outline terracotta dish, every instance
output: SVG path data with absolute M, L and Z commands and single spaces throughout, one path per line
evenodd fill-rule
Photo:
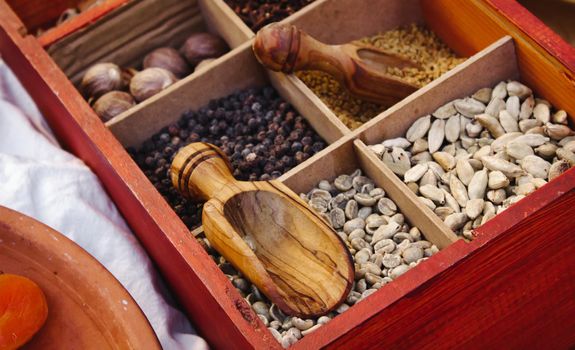
M 115 278 L 96 260 L 76 244 L 61 234 L 38 222 L 20 213 L 0 206 L 0 272 L 22 275 L 31 279 L 40 286 L 46 297 L 48 305 L 48 319 L 40 331 L 23 347 L 27 349 L 161 349 L 154 332 L 143 313 L 129 294 Z

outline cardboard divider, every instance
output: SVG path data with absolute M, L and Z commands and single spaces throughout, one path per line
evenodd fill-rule
M 212 26 L 233 48 L 241 45 L 250 39 L 255 35 L 253 32 L 235 13 L 223 0 L 198 0 L 198 2 L 206 19 Z
M 379 186 L 384 189 L 386 193 L 396 204 L 411 224 L 418 227 L 426 238 L 441 249 L 456 241 L 458 237 L 449 230 L 430 209 L 421 204 L 416 197 L 367 147 L 364 143 L 351 137 L 345 137 L 292 170 L 289 174 L 285 174 L 280 180 L 297 194 L 306 193 L 316 186 L 322 180 L 333 181 L 338 175 L 349 174 L 359 168 Z
M 506 36 L 486 48 L 468 59 L 460 65 L 380 114 L 360 127 L 355 131 L 359 138 L 369 145 L 380 142 L 386 139 L 402 136 L 417 118 L 431 113 L 441 106 L 455 99 L 467 96 L 484 87 L 492 87 L 500 81 L 510 79 L 519 79 L 519 71 L 515 54 L 515 46 L 511 37 Z
M 190 34 L 201 31 L 209 31 L 219 34 L 210 21 L 204 18 L 197 0 L 134 0 L 105 15 L 95 22 L 67 36 L 49 47 L 48 52 L 74 84 L 78 84 L 86 70 L 92 65 L 99 62 L 112 62 L 124 67 L 139 67 L 146 54 L 158 47 L 167 46 L 178 48 Z
M 441 249 L 442 249 L 459 239 L 428 207 L 422 204 L 414 193 L 384 164 L 379 159 L 361 140 L 355 140 L 354 144 L 357 150 L 357 154 L 361 164 L 369 176 L 383 187 L 388 195 L 397 205 L 412 224 L 420 229 L 426 238 Z
M 195 73 L 187 77 L 165 90 L 112 119 L 106 124 L 124 146 L 138 147 L 141 143 L 166 126 L 178 120 L 185 111 L 196 110 L 206 105 L 210 100 L 220 98 L 246 88 L 264 85 L 269 81 L 264 69 L 255 58 L 251 48 L 251 42 L 247 42 L 231 52 L 219 58 L 204 70 Z M 288 85 L 277 79 L 271 81 L 283 98 L 294 106 L 316 131 L 323 138 L 330 144 L 340 138 L 344 133 L 342 126 L 325 114 Z

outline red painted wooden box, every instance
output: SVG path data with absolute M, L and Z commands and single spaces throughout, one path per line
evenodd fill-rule
M 236 90 L 268 82 L 305 117 L 330 146 L 279 178 L 296 192 L 308 191 L 319 181 L 359 167 L 385 189 L 411 222 L 420 228 L 426 238 L 440 247 L 441 251 L 292 346 L 300 349 L 337 348 L 566 348 L 575 345 L 575 215 L 575 170 L 570 170 L 477 229 L 471 243 L 457 238 L 431 211 L 406 194 L 406 187 L 365 146 L 403 133 L 412 121 L 451 100 L 506 79 L 520 79 L 551 103 L 575 117 L 575 51 L 514 1 L 494 0 L 318 0 L 286 19 L 326 42 L 339 43 L 414 22 L 425 23 L 459 54 L 470 58 L 462 64 L 352 132 L 296 77 L 267 72 L 259 65 L 250 49 L 253 34 L 222 0 L 107 1 L 108 7 L 48 40 L 27 35 L 27 29 L 54 19 L 54 15 L 35 21 L 0 0 L 0 52 L 32 95 L 62 143 L 94 169 L 135 233 L 159 267 L 199 332 L 216 348 L 282 348 L 124 149 L 137 146 L 157 131 L 178 119 L 183 111 L 196 108 Z M 103 125 L 73 85 L 90 64 L 106 58 L 123 65 L 137 64 L 143 54 L 159 43 L 136 39 L 151 30 L 164 40 L 176 46 L 187 33 L 203 29 L 219 33 L 233 49 L 204 69 L 187 77 L 162 92 Z M 179 10 L 163 17 L 157 6 Z M 160 25 L 164 20 L 174 24 L 167 29 Z M 91 42 L 106 43 L 95 49 Z M 178 23 L 178 14 L 187 20 Z M 136 38 L 131 46 L 129 36 Z

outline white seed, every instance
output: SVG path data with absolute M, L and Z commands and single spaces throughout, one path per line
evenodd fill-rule
M 469 218 L 470 219 L 472 220 L 477 218 L 482 212 L 484 208 L 485 202 L 482 198 L 477 198 L 475 199 L 471 199 L 467 204 L 466 209 L 465 207 L 465 212 Z
M 472 95 L 472 99 L 473 98 L 483 103 L 487 103 L 491 100 L 492 90 L 491 88 L 481 88 Z
M 442 189 L 444 193 L 445 197 L 445 200 L 447 207 L 451 208 L 454 212 L 460 212 L 460 207 L 458 202 L 457 201 L 451 194 L 448 190 Z
M 571 166 L 575 165 L 575 153 L 563 148 L 559 148 L 556 150 L 556 154 L 559 159 L 566 160 Z
M 473 159 L 476 159 L 481 160 L 482 157 L 490 155 L 492 152 L 491 146 L 489 145 L 487 145 L 482 147 L 473 154 Z
M 491 143 L 491 148 L 493 152 L 497 153 L 505 150 L 505 146 L 510 142 L 520 136 L 523 135 L 521 132 L 510 132 L 512 133 L 507 133 L 499 137 Z
M 507 83 L 503 81 L 499 82 L 494 88 L 492 92 L 492 99 L 496 98 L 505 99 L 503 98 L 507 97 Z
M 534 178 L 532 181 L 532 182 L 535 186 L 536 190 L 537 189 L 547 184 L 547 181 L 541 178 Z
M 439 119 L 446 119 L 450 117 L 456 113 L 457 112 L 454 106 L 454 102 L 450 102 L 440 107 L 434 112 L 432 113 L 434 117 L 438 118 Z
M 575 141 L 575 136 L 569 136 L 565 138 L 558 142 L 559 145 L 562 146 L 563 146 L 568 143 L 572 141 Z
M 509 114 L 517 121 L 519 117 L 520 111 L 520 101 L 518 96 L 512 96 L 507 99 L 506 104 L 506 109 Z
M 456 164 L 456 169 L 457 175 L 463 184 L 467 186 L 470 182 L 475 172 L 473 168 L 467 159 L 459 159 Z
M 442 205 L 445 204 L 445 197 L 443 191 L 436 187 L 431 185 L 425 185 L 420 187 L 420 193 L 425 197 L 433 201 L 438 204 Z
M 437 177 L 434 172 L 430 169 L 428 169 L 422 177 L 419 183 L 419 186 L 430 185 L 437 186 Z
M 506 109 L 506 104 L 504 100 L 500 98 L 495 98 L 491 100 L 491 101 L 487 106 L 485 110 L 485 113 L 490 115 L 497 118 L 500 112 L 501 111 Z
M 483 169 L 483 163 L 478 159 L 469 159 L 468 161 L 471 166 L 472 166 L 475 171 L 479 171 L 479 170 Z
M 456 163 L 455 158 L 450 154 L 446 152 L 436 152 L 432 154 L 434 160 L 440 165 L 443 170 L 447 171 L 451 170 L 455 167 Z
M 502 110 L 499 114 L 499 121 L 504 130 L 509 133 L 512 132 L 518 132 L 519 130 L 518 123 L 516 119 L 506 110 Z
M 487 199 L 493 203 L 494 204 L 498 205 L 502 203 L 506 198 L 506 192 L 505 190 L 501 188 L 502 189 L 492 190 L 488 191 L 486 195 Z
M 516 81 L 512 81 L 512 82 L 507 83 L 507 91 L 510 97 L 511 96 L 517 96 L 521 99 L 523 99 L 527 97 L 532 94 L 532 90 L 526 86 Z
M 503 188 L 509 185 L 510 182 L 508 178 L 500 171 L 491 171 L 489 174 L 488 185 L 489 189 L 493 189 L 491 190 Z
M 389 139 L 382 142 L 382 145 L 387 148 L 392 148 L 396 147 L 400 148 L 405 149 L 411 146 L 411 142 L 404 138 L 400 137 L 397 138 Z
M 469 199 L 467 189 L 465 186 L 455 175 L 451 174 L 449 178 L 449 183 L 450 191 L 452 195 L 461 207 L 465 207 Z
M 427 163 L 423 164 L 418 164 L 413 167 L 406 172 L 404 176 L 404 182 L 416 182 L 427 172 L 428 168 L 428 167 Z
M 563 148 L 569 151 L 574 152 L 575 150 L 575 141 L 571 141 L 562 145 Z M 542 146 L 549 145 L 547 144 L 546 144 Z
M 524 183 L 515 187 L 514 192 L 515 194 L 520 195 L 524 195 L 526 196 L 530 194 L 536 190 L 536 186 L 531 182 L 526 182 L 528 183 Z
M 491 156 L 482 156 L 481 160 L 486 168 L 492 171 L 500 171 L 508 177 L 517 177 L 523 175 L 524 171 L 518 166 L 508 161 L 498 158 Z
M 486 107 L 484 104 L 472 98 L 467 98 L 463 99 L 455 100 L 453 103 L 456 110 L 463 115 L 469 118 L 473 118 L 476 115 L 484 112 Z
M 496 118 L 488 114 L 479 114 L 475 116 L 475 120 L 477 121 L 490 132 L 493 137 L 496 138 L 505 134 L 505 131 L 499 122 Z
M 475 173 L 470 182 L 468 188 L 468 196 L 470 200 L 473 199 L 484 198 L 487 186 L 488 180 L 488 175 L 485 169 Z
M 522 120 L 529 119 L 532 114 L 535 103 L 533 96 L 529 96 L 521 105 L 521 108 L 519 118 L 520 119 Z
M 547 135 L 552 139 L 556 140 L 560 140 L 568 136 L 571 136 L 575 134 L 567 125 L 555 124 L 547 123 L 544 127 L 544 131 L 546 135 Z
M 552 164 L 549 170 L 548 178 L 550 181 L 556 177 L 560 175 L 566 171 L 570 168 L 570 165 L 568 161 L 564 160 L 558 160 Z
M 432 161 L 427 163 L 427 166 L 428 164 L 430 170 L 433 171 L 433 172 L 437 178 L 441 178 L 445 173 L 445 172 L 441 166 L 435 162 Z
M 474 138 L 478 137 L 483 130 L 483 126 L 478 122 L 476 121 L 472 121 L 466 125 L 466 130 L 467 134 L 470 138 Z
M 424 138 L 420 138 L 414 141 L 411 149 L 411 153 L 414 154 L 414 155 L 428 150 L 428 143 L 426 139 Z
M 533 128 L 538 127 L 536 126 L 541 126 L 541 122 L 535 119 L 523 119 L 525 120 L 520 120 L 518 124 L 519 126 L 520 131 L 524 133 Z
M 459 137 L 460 133 L 460 118 L 458 114 L 457 114 L 450 117 L 449 118 L 446 123 L 445 128 L 445 137 L 448 141 L 452 143 L 456 141 Z
M 396 174 L 402 177 L 411 167 L 409 156 L 402 148 L 394 147 L 391 152 L 387 151 L 383 154 L 382 161 Z
M 447 216 L 444 222 L 451 230 L 456 231 L 463 227 L 466 223 L 468 221 L 468 217 L 466 214 L 462 213 L 454 213 L 448 216 Z
M 546 143 L 542 145 L 536 148 L 535 147 L 535 151 L 541 158 L 551 159 L 556 155 L 556 151 L 558 148 L 557 146 L 551 143 Z
M 491 213 L 488 215 L 484 215 L 481 222 L 481 225 L 483 225 L 497 215 L 495 213 Z
M 550 109 L 548 105 L 542 103 L 538 103 L 535 107 L 533 111 L 533 114 L 537 120 L 544 124 L 548 123 L 550 120 Z
M 418 164 L 425 163 L 432 160 L 431 154 L 428 152 L 421 152 L 412 156 L 411 160 L 413 164 Z
M 505 152 L 510 156 L 516 159 L 522 159 L 527 156 L 529 155 L 533 155 L 534 153 L 533 148 L 526 144 L 514 141 L 512 141 L 507 144 L 505 148 Z
M 428 140 L 429 152 L 433 154 L 434 152 L 438 151 L 443 143 L 445 134 L 445 121 L 441 119 L 436 119 L 432 124 L 428 136 Z
M 434 211 L 434 212 L 442 221 L 445 220 L 446 217 L 454 213 L 455 211 L 450 207 L 437 207 Z
M 460 126 L 460 138 L 467 137 L 466 130 L 467 124 L 469 124 L 472 120 L 469 118 L 467 118 L 459 114 Z
M 558 110 L 557 112 L 553 114 L 552 119 L 553 123 L 560 124 L 565 124 L 565 126 L 568 122 L 568 116 L 565 110 Z
M 381 159 L 386 149 L 382 144 L 375 144 L 377 145 L 372 145 L 368 146 L 371 151 L 373 152 Z
M 431 200 L 427 198 L 421 196 L 417 198 L 426 206 L 432 210 L 434 210 L 436 207 L 435 203 Z
M 546 179 L 551 165 L 551 164 L 543 159 L 537 156 L 533 155 L 529 155 L 520 160 L 519 162 L 522 168 L 527 172 L 535 177 L 542 178 Z
M 513 141 L 515 142 L 524 143 L 532 147 L 536 147 L 541 145 L 550 140 L 549 139 L 549 138 L 539 134 L 528 134 L 520 136 Z
M 546 136 L 543 126 L 538 126 L 533 128 L 532 128 L 525 132 L 527 133 L 524 134 L 539 134 L 543 136 Z

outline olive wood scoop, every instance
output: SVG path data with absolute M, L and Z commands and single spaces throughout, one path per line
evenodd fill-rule
M 327 223 L 311 210 L 303 200 L 278 180 L 252 182 L 238 181 L 233 178 L 227 158 L 217 147 L 206 143 L 193 143 L 179 150 L 171 164 L 170 174 L 173 185 L 185 196 L 198 200 L 207 200 L 203 207 L 202 218 L 204 232 L 211 245 L 285 313 L 292 316 L 307 317 L 323 315 L 334 309 L 345 300 L 351 288 L 354 276 L 354 269 L 350 254 L 343 242 Z
M 372 46 L 353 42 L 341 45 L 327 45 L 317 40 L 290 24 L 273 23 L 257 31 L 253 46 L 253 50 L 258 60 L 268 69 L 288 74 L 302 70 L 318 70 L 330 74 L 347 88 L 351 94 L 361 99 L 389 106 L 404 98 L 418 89 L 418 87 L 386 73 L 386 67 L 395 67 L 399 68 L 418 67 L 417 64 L 403 57 Z

